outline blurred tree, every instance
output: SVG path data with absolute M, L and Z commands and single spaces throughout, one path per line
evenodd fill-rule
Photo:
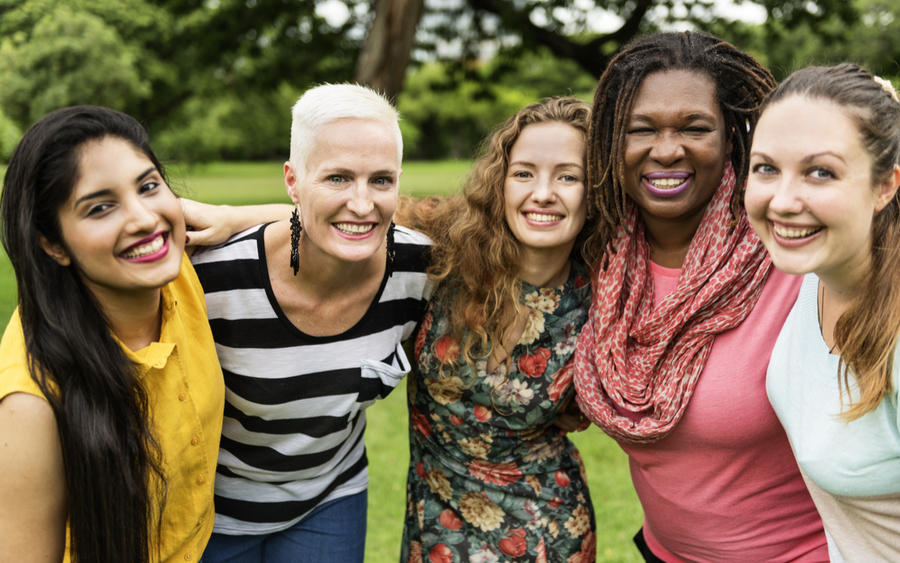
M 896 77 L 900 76 L 900 44 L 896 39 L 900 33 L 900 0 L 854 0 L 850 2 L 858 17 L 847 19 L 835 14 L 824 14 L 823 18 L 814 22 L 804 22 L 790 28 L 778 21 L 767 27 L 754 26 L 741 22 L 720 22 L 707 26 L 711 32 L 728 38 L 754 54 L 768 67 L 779 81 L 796 69 L 815 64 L 833 64 L 846 61 L 855 62 L 878 74 Z

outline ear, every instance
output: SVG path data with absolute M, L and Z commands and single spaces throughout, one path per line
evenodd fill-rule
M 298 191 L 299 177 L 294 166 L 289 160 L 284 163 L 284 180 L 286 189 L 289 196 L 295 204 L 299 203 Z
M 733 139 L 735 132 L 733 127 L 726 132 L 725 147 L 726 157 L 730 158 L 732 154 L 733 150 Z
M 895 164 L 885 180 L 877 187 L 878 192 L 876 195 L 875 212 L 879 212 L 885 208 L 895 196 L 900 184 L 900 166 Z
M 54 260 L 62 266 L 67 268 L 71 263 L 71 259 L 63 247 L 58 244 L 50 243 L 42 234 L 39 240 L 41 248 Z

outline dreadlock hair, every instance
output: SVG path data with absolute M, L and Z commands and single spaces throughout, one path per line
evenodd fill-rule
M 652 73 L 679 70 L 695 72 L 708 76 L 715 84 L 717 98 L 733 143 L 731 158 L 737 181 L 731 200 L 732 215 L 736 218 L 743 201 L 744 186 L 747 179 L 752 132 L 758 119 L 758 106 L 776 84 L 770 72 L 751 56 L 722 40 L 707 34 L 686 31 L 675 33 L 659 33 L 646 36 L 628 44 L 612 59 L 599 81 L 593 103 L 591 127 L 587 149 L 587 173 L 590 198 L 589 215 L 598 214 L 598 230 L 591 236 L 602 249 L 606 248 L 626 214 L 625 163 L 626 127 L 639 89 L 645 78 Z
M 850 400 L 848 409 L 841 417 L 848 421 L 856 419 L 876 409 L 885 395 L 892 390 L 892 368 L 895 349 L 900 332 L 900 215 L 900 189 L 888 204 L 873 217 L 871 229 L 872 251 L 870 266 L 857 297 L 837 321 L 834 333 L 835 344 L 840 351 L 838 375 Z M 888 178 L 895 166 L 900 165 L 900 102 L 892 87 L 876 80 L 874 76 L 855 64 L 845 63 L 831 67 L 810 67 L 794 72 L 764 101 L 760 113 L 788 97 L 797 96 L 834 103 L 856 124 L 862 144 L 872 161 L 871 170 L 872 185 L 866 187 L 873 190 Z M 853 403 L 849 384 L 851 373 L 858 386 L 859 400 Z
M 443 198 L 433 197 L 417 203 L 404 197 L 396 216 L 398 220 L 426 233 L 434 240 L 429 277 L 454 296 L 447 308 L 450 312 L 451 334 L 459 344 L 459 352 L 445 355 L 443 362 L 452 372 L 459 357 L 470 366 L 490 354 L 493 346 L 502 346 L 517 311 L 521 286 L 518 278 L 522 259 L 521 246 L 506 222 L 504 190 L 511 150 L 524 128 L 532 124 L 557 122 L 570 125 L 587 138 L 591 108 L 583 101 L 569 97 L 553 97 L 523 108 L 500 125 L 480 144 L 480 154 L 463 188 L 463 194 Z M 589 265 L 597 261 L 599 254 L 588 242 L 586 235 L 594 229 L 588 219 L 575 241 L 570 257 Z
M 40 238 L 68 249 L 60 228 L 59 209 L 67 202 L 79 178 L 84 146 L 109 137 L 124 140 L 153 163 L 165 180 L 164 170 L 152 151 L 146 131 L 134 118 L 109 108 L 80 106 L 53 111 L 31 127 L 12 153 L 0 198 L 1 238 L 16 274 L 19 313 L 31 377 L 42 390 L 54 413 L 60 436 L 66 481 L 70 543 L 69 554 L 73 563 L 113 562 L 140 563 L 158 559 L 158 536 L 166 485 L 159 446 L 151 432 L 148 397 L 129 359 L 113 337 L 100 305 L 77 271 L 77 263 L 64 268 L 43 250 Z

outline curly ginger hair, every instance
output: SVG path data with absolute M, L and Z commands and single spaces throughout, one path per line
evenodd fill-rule
M 403 197 L 396 221 L 425 232 L 434 240 L 429 277 L 453 296 L 448 304 L 451 333 L 459 343 L 459 357 L 472 367 L 477 360 L 487 357 L 496 345 L 502 345 L 518 314 L 521 283 L 518 278 L 523 257 L 521 246 L 506 222 L 504 190 L 511 150 L 524 128 L 533 124 L 558 122 L 572 126 L 587 139 L 591 108 L 583 101 L 569 97 L 552 97 L 523 108 L 500 125 L 481 144 L 478 158 L 463 188 L 463 193 L 445 197 L 433 196 L 421 201 Z M 570 258 L 590 266 L 597 263 L 600 253 L 588 240 L 588 234 L 596 228 L 589 217 L 578 236 Z

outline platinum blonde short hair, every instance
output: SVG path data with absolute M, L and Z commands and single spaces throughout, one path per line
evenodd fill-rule
M 397 148 L 398 167 L 402 162 L 403 143 L 398 123 L 400 118 L 398 111 L 379 93 L 367 87 L 353 84 L 325 84 L 307 90 L 293 107 L 290 150 L 290 160 L 297 174 L 305 176 L 309 158 L 315 147 L 318 136 L 326 125 L 337 120 L 350 118 L 375 121 L 383 124 L 393 131 Z

